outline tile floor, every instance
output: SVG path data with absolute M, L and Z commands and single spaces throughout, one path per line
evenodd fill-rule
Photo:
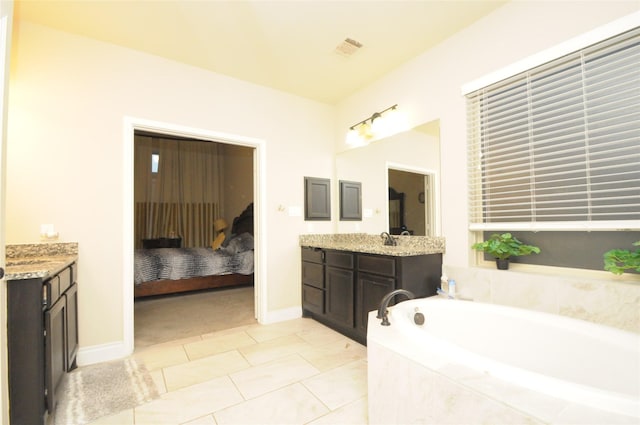
M 162 393 L 160 397 L 148 403 L 96 421 L 90 425 L 109 424 L 125 425 L 158 424 L 318 424 L 367 424 L 367 370 L 366 347 L 310 319 L 302 318 L 269 325 L 248 325 L 148 347 L 134 353 L 135 358 L 145 364 Z

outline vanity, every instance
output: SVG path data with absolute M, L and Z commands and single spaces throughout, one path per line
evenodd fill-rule
M 44 424 L 54 413 L 61 384 L 67 373 L 76 367 L 76 357 L 78 350 L 78 310 L 77 243 L 48 243 L 42 244 L 7 245 L 6 249 L 8 370 L 9 386 L 10 422 L 18 424 Z
M 442 272 L 442 256 L 445 247 L 444 238 L 408 236 L 394 237 L 397 242 L 397 246 L 386 246 L 379 235 L 353 234 L 336 234 L 332 235 L 301 235 L 300 240 L 302 262 L 301 275 L 303 316 L 312 318 L 361 343 L 366 345 L 368 311 L 377 310 L 384 295 L 396 289 L 404 289 L 412 292 L 417 297 L 426 297 L 436 294 Z M 404 300 L 404 296 L 397 296 L 398 301 Z

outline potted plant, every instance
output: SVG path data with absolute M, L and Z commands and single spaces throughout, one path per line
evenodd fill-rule
M 636 249 L 635 252 L 621 249 L 615 249 L 608 251 L 603 255 L 604 261 L 604 269 L 617 275 L 621 275 L 627 270 L 631 269 L 640 272 L 640 249 Z M 640 246 L 640 241 L 633 243 L 634 246 Z
M 496 259 L 497 268 L 501 270 L 509 269 L 509 257 L 529 255 L 533 253 L 541 253 L 538 247 L 524 244 L 510 233 L 504 233 L 502 234 L 492 234 L 490 238 L 484 241 L 473 244 L 472 248 L 476 250 L 485 252 Z

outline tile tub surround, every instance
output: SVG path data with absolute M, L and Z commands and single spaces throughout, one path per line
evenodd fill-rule
M 445 253 L 445 237 L 409 236 L 393 236 L 397 241 L 397 246 L 385 246 L 381 236 L 362 233 L 350 233 L 348 234 L 314 234 L 300 235 L 299 240 L 301 246 L 306 246 L 320 248 L 385 255 L 398 256 L 409 256 L 440 253 Z
M 73 242 L 69 243 L 54 243 L 24 244 L 6 245 L 6 280 L 15 280 L 35 278 L 45 278 L 58 272 L 77 260 L 78 252 L 78 243 Z
M 586 272 L 561 273 L 508 270 L 497 270 L 493 268 L 473 267 L 467 268 L 444 265 L 443 270 L 448 277 L 456 280 L 457 293 L 460 298 L 482 302 L 509 306 L 561 315 L 633 332 L 640 333 L 640 277 L 610 275 L 604 272 L 595 274 Z

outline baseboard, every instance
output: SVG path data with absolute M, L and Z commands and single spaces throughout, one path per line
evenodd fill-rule
M 270 324 L 300 318 L 302 317 L 302 308 L 300 306 L 284 309 L 267 312 L 264 322 L 261 322 L 261 324 Z
M 81 347 L 78 352 L 76 359 L 77 366 L 84 366 L 123 358 L 133 353 L 132 350 L 127 348 L 127 345 L 122 341 L 85 347 Z

